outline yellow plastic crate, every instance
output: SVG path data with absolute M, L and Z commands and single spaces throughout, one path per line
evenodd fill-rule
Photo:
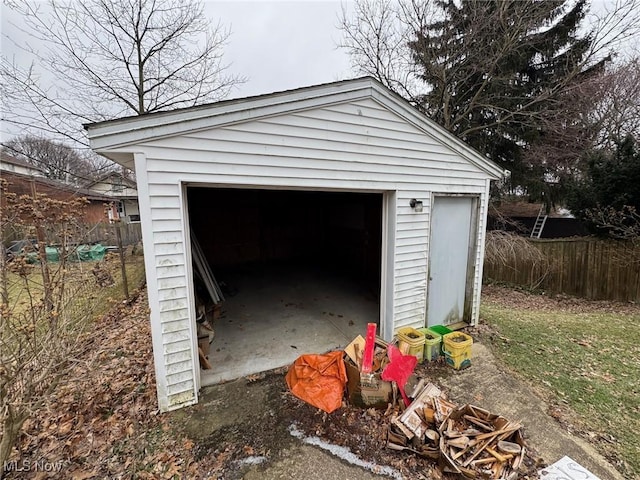
M 408 344 L 409 347 L 408 354 L 415 356 L 418 360 L 418 363 L 422 363 L 424 359 L 424 354 L 425 336 L 422 332 L 410 327 L 403 327 L 398 330 L 396 335 L 399 341 Z
M 443 336 L 443 352 L 445 356 L 446 363 L 450 365 L 455 369 L 461 369 L 469 367 L 471 364 L 471 353 L 473 341 L 472 337 L 462 332 L 453 332 Z

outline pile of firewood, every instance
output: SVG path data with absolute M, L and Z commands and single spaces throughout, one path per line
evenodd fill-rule
M 496 415 L 478 407 L 467 405 L 465 407 L 452 411 L 448 418 L 439 426 L 441 459 L 446 471 L 459 473 L 468 478 L 501 479 L 509 480 L 517 478 L 517 471 L 523 461 L 525 450 L 520 423 L 511 422 L 501 416 Z
M 496 480 L 512 480 L 517 478 L 517 471 L 523 461 L 525 450 L 520 424 L 511 422 L 501 416 L 496 415 L 476 406 L 468 405 L 458 408 L 446 399 L 441 391 L 431 383 L 425 385 L 422 380 L 412 391 L 413 402 L 400 414 L 395 414 L 391 419 L 387 435 L 387 447 L 396 450 L 410 451 L 423 457 L 438 460 L 444 472 L 459 474 L 461 478 Z
M 391 419 L 387 435 L 387 447 L 396 450 L 407 450 L 427 458 L 436 459 L 440 458 L 439 441 L 440 435 L 437 430 L 439 425 L 446 419 L 456 406 L 447 400 L 439 388 L 430 383 L 425 386 L 424 381 L 420 380 L 410 395 L 413 399 L 410 405 L 400 414 L 394 414 Z

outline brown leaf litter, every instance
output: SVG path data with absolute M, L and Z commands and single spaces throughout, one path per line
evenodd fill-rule
M 83 479 L 241 478 L 248 465 L 242 461 L 260 456 L 266 459 L 261 468 L 278 457 L 281 437 L 275 437 L 276 429 L 288 437 L 287 428 L 292 425 L 305 434 L 348 449 L 362 460 L 393 467 L 406 478 L 447 479 L 434 461 L 411 453 L 391 450 L 386 445 L 391 416 L 383 410 L 356 408 L 345 403 L 335 412 L 327 414 L 290 395 L 284 380 L 285 368 L 239 380 L 246 388 L 261 388 L 269 391 L 269 411 L 262 416 L 264 423 L 250 422 L 233 425 L 217 432 L 207 432 L 206 441 L 195 441 L 178 427 L 175 416 L 158 412 L 146 294 L 145 290 L 138 292 L 134 302 L 119 305 L 97 322 L 79 349 L 74 370 L 67 382 L 59 387 L 48 406 L 28 421 L 12 459 L 20 461 L 63 462 L 62 472 L 10 472 L 5 478 L 12 479 L 56 478 Z M 535 451 L 529 448 L 523 462 L 520 479 L 534 478 L 537 465 Z M 425 379 L 436 378 L 437 372 L 448 368 L 444 364 L 432 362 L 417 366 L 416 374 Z M 184 415 L 191 415 L 202 406 L 198 405 L 184 410 Z

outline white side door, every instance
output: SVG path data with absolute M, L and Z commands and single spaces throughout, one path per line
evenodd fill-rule
M 435 196 L 432 209 L 429 263 L 428 302 L 426 325 L 450 325 L 463 320 L 469 275 L 469 249 L 472 245 L 472 232 L 475 232 L 473 209 L 475 202 L 473 197 L 447 196 Z

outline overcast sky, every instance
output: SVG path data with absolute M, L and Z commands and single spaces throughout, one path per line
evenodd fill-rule
M 237 87 L 231 94 L 231 98 L 250 96 L 340 80 L 351 77 L 349 59 L 345 52 L 337 47 L 342 34 L 337 27 L 342 6 L 340 1 L 270 1 L 240 2 L 205 1 L 205 13 L 214 20 L 219 19 L 223 26 L 230 28 L 232 32 L 225 50 L 225 60 L 231 64 L 229 72 L 247 78 L 247 82 Z M 8 9 L 3 2 L 1 6 L 2 54 L 10 58 L 15 55 L 18 62 L 28 66 L 29 62 L 7 37 L 19 40 L 25 36 L 12 25 L 19 17 Z M 3 140 L 9 137 L 6 124 L 0 130 Z
M 206 12 L 213 18 L 220 18 L 223 24 L 230 26 L 232 33 L 228 46 L 225 50 L 227 58 L 232 64 L 231 70 L 235 73 L 248 77 L 248 81 L 232 96 L 246 96 L 284 90 L 344 79 L 350 77 L 350 63 L 345 51 L 337 47 L 342 34 L 337 27 L 342 3 L 333 1 L 317 2 L 308 1 L 286 2 L 265 1 L 261 2 L 206 2 Z
M 246 77 L 248 81 L 232 92 L 231 98 L 235 98 L 280 91 L 353 77 L 347 53 L 338 47 L 342 34 L 338 27 L 342 5 L 349 9 L 352 4 L 348 1 L 251 1 L 205 1 L 205 12 L 214 21 L 219 19 L 223 26 L 230 28 L 232 33 L 225 51 L 225 60 L 231 64 L 229 72 Z M 2 37 L 1 42 L 2 53 L 9 58 L 16 56 L 16 60 L 26 66 L 30 62 L 6 37 L 25 42 L 24 36 L 10 23 L 19 21 L 19 16 L 9 10 L 3 2 L 0 7 Z M 615 0 L 592 0 L 593 6 L 598 9 L 604 4 L 615 4 Z M 6 124 L 0 128 L 3 141 L 8 137 Z

